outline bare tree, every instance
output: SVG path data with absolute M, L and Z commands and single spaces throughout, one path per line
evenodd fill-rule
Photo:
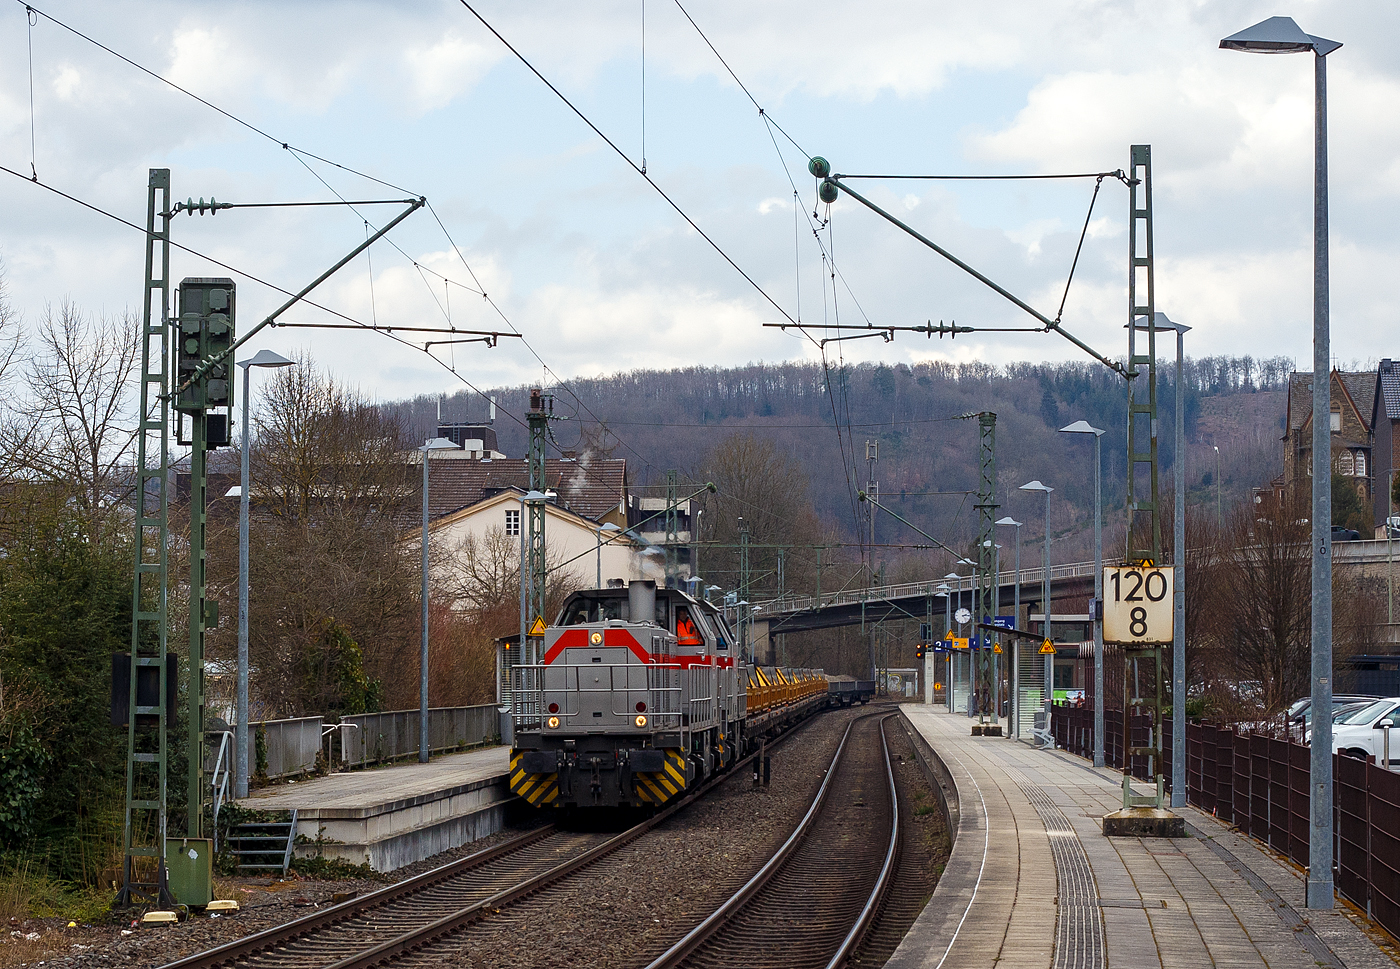
M 25 376 L 29 399 L 24 415 L 29 426 L 9 443 L 30 473 L 64 488 L 88 528 L 90 540 L 114 525 L 114 512 L 127 498 L 134 429 L 131 393 L 139 349 L 139 320 L 130 312 L 117 317 L 87 315 L 66 300 L 56 307 L 48 306 L 36 329 L 34 350 L 27 360 Z M 10 345 L 9 360 L 18 351 Z
M 417 699 L 417 594 L 420 576 L 416 555 L 403 544 L 403 527 L 411 522 L 416 477 L 408 461 L 405 436 L 395 420 L 303 357 L 293 367 L 282 369 L 268 383 L 253 426 L 250 544 L 250 649 L 256 670 L 255 689 L 276 714 L 329 711 L 329 707 L 359 705 L 359 697 L 383 698 L 388 705 L 405 705 Z M 210 582 L 223 584 L 221 599 L 231 599 L 237 576 L 236 521 L 223 521 L 210 533 Z M 231 654 L 232 637 L 221 629 L 216 651 Z

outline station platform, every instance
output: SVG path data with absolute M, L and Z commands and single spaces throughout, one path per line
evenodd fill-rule
M 956 833 L 952 853 L 932 899 L 887 965 L 891 969 L 1061 969 L 1198 969 L 1202 966 L 1355 969 L 1396 966 L 1389 943 L 1354 910 L 1307 911 L 1302 873 L 1193 807 L 1173 809 L 1186 819 L 1188 837 L 1175 839 L 1105 838 L 1099 818 L 1121 807 L 1121 773 L 1091 767 L 1088 761 L 1062 751 L 1045 751 L 1008 738 L 970 737 L 970 719 L 932 706 L 905 703 L 900 710 L 921 742 L 915 745 L 945 792 Z
M 369 865 L 376 871 L 388 871 L 499 831 L 505 823 L 507 805 L 515 799 L 508 789 L 509 746 L 500 746 L 435 757 L 427 765 L 414 762 L 328 775 L 258 790 L 237 802 L 241 807 L 264 811 L 297 811 L 297 833 L 320 844 L 298 846 L 298 857 L 313 854 Z

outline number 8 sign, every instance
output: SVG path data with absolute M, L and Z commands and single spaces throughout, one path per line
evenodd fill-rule
M 1122 644 L 1146 644 L 1169 643 L 1173 638 L 1173 568 L 1110 567 L 1104 570 L 1105 607 L 1104 612 L 1104 642 Z

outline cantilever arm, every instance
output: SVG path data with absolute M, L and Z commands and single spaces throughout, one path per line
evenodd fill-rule
M 1122 365 L 1104 356 L 1065 330 L 1060 323 L 1049 318 L 997 283 L 845 184 L 836 176 L 827 176 L 823 182 L 848 195 L 945 258 L 1039 321 L 1046 331 L 1055 331 L 1106 366 L 1128 379 L 1135 375 Z

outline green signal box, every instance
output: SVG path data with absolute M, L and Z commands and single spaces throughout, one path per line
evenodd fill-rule
M 199 838 L 168 838 L 166 842 L 166 864 L 169 889 L 179 904 L 203 908 L 213 899 L 212 880 L 213 843 L 211 839 Z

